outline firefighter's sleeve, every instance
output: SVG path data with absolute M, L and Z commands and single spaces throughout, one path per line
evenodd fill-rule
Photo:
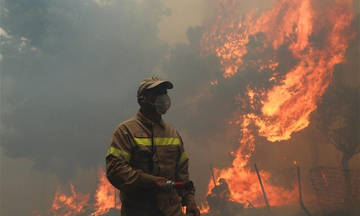
M 186 153 L 185 154 L 184 146 L 183 142 L 180 136 L 181 135 L 178 135 L 180 139 L 180 155 L 177 163 L 176 176 L 176 181 L 186 181 L 190 180 L 189 177 L 188 166 L 189 168 L 189 159 Z M 183 202 L 183 205 L 188 205 L 192 203 L 195 203 L 194 195 L 195 193 L 195 189 L 191 189 L 193 190 L 181 191 L 180 190 L 179 194 L 182 198 Z
M 107 177 L 111 184 L 116 188 L 125 192 L 136 192 L 137 190 L 150 189 L 154 187 L 155 183 L 153 179 L 154 176 L 145 173 L 141 170 L 136 170 L 130 165 L 131 155 L 133 144 L 130 137 L 124 128 L 120 127 L 114 131 L 106 157 L 106 171 Z

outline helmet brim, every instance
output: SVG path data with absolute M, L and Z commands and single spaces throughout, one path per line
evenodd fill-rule
M 169 81 L 157 81 L 153 83 L 146 88 L 147 90 L 152 89 L 156 87 L 160 87 L 168 89 L 172 89 L 173 88 L 173 84 Z

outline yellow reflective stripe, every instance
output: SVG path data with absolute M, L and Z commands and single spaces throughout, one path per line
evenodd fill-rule
M 151 138 L 134 138 L 136 144 L 140 145 L 151 146 Z
M 156 137 L 154 139 L 154 145 L 159 146 L 177 145 L 180 145 L 180 141 L 181 142 L 179 138 L 172 137 L 168 138 Z M 141 145 L 147 146 L 151 146 L 152 142 L 151 138 L 134 138 L 136 144 Z
M 171 137 L 173 138 L 157 138 L 153 139 L 155 140 L 155 145 L 159 146 L 166 145 L 180 145 L 180 139 L 178 138 Z
M 112 155 L 119 158 L 120 156 L 124 157 L 124 159 L 128 162 L 130 161 L 131 155 L 127 152 L 114 147 L 110 147 L 108 150 L 106 157 L 110 155 Z
M 178 164 L 179 165 L 180 165 L 185 162 L 188 158 L 187 154 L 184 152 L 183 151 L 179 159 Z

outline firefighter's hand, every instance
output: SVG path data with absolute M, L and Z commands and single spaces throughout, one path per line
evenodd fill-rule
M 154 180 L 155 185 L 159 188 L 163 188 L 167 185 L 166 184 L 167 179 L 163 177 L 154 176 L 153 180 Z
M 192 215 L 195 216 L 200 216 L 200 211 L 196 204 L 196 203 L 193 202 L 186 205 L 186 214 Z
M 142 171 L 138 171 L 139 175 L 139 176 L 137 184 L 138 186 L 143 188 L 146 189 L 153 189 L 161 187 L 163 187 L 164 184 L 165 186 L 166 179 L 163 177 L 156 176 L 145 173 Z

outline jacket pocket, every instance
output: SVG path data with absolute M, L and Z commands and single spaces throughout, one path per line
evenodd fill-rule
M 179 157 L 180 152 L 178 147 L 174 146 L 169 146 L 167 147 L 157 147 L 157 152 L 160 162 L 168 163 L 172 163 L 177 161 Z
M 147 173 L 150 173 L 150 167 L 152 163 L 152 153 L 149 149 L 145 148 L 139 148 L 133 153 L 132 157 L 131 164 L 134 168 L 140 169 Z
M 157 155 L 159 160 L 158 162 L 160 169 L 160 175 L 174 180 L 177 161 L 179 158 L 179 148 L 175 146 L 168 146 L 166 147 L 158 147 L 157 150 Z

